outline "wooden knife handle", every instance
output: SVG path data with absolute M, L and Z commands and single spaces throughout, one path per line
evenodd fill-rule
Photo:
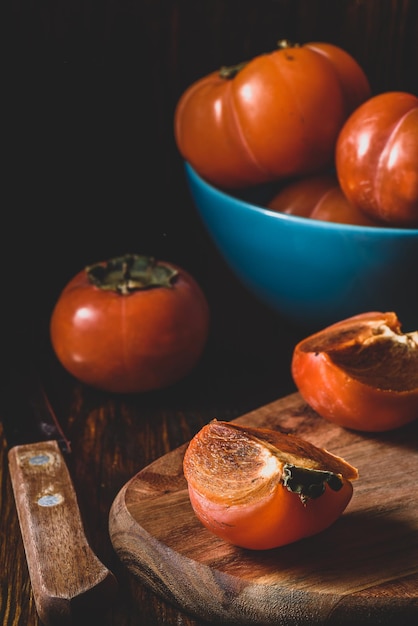
M 74 617 L 86 610 L 102 609 L 114 599 L 117 587 L 115 577 L 101 562 L 90 548 L 85 535 L 75 492 L 67 466 L 56 440 L 31 444 L 19 445 L 12 448 L 8 454 L 10 474 L 36 607 L 40 618 L 46 626 L 69 624 L 74 623 Z

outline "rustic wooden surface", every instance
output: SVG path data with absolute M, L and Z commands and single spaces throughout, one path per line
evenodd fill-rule
M 205 619 L 240 624 L 288 624 L 308 623 L 313 612 L 317 624 L 364 624 L 385 624 L 414 623 L 418 617 L 418 488 L 411 476 L 418 474 L 418 423 L 385 435 L 366 436 L 327 423 L 311 410 L 296 393 L 249 413 L 237 421 L 248 426 L 265 427 L 297 435 L 346 459 L 359 470 L 359 479 L 353 483 L 354 495 L 345 512 L 333 526 L 316 536 L 276 550 L 254 551 L 236 548 L 215 537 L 200 524 L 192 510 L 182 469 L 185 445 L 171 452 L 142 470 L 127 483 L 115 499 L 110 512 L 110 538 L 119 557 L 133 575 L 163 597 Z M 358 603 L 358 594 L 362 597 L 363 603 Z
M 292 342 L 288 330 L 281 328 L 276 319 L 236 288 L 230 307 L 246 308 L 250 317 L 235 334 L 235 346 L 232 336 L 213 338 L 201 362 L 190 376 L 171 389 L 137 396 L 117 396 L 94 391 L 73 380 L 62 370 L 52 354 L 34 339 L 29 345 L 40 354 L 40 367 L 43 380 L 53 406 L 66 430 L 72 445 L 72 454 L 68 462 L 90 545 L 104 564 L 115 574 L 119 583 L 119 595 L 112 609 L 100 617 L 102 626 L 123 626 L 169 624 L 198 625 L 197 621 L 163 601 L 130 576 L 115 554 L 109 538 L 108 519 L 111 504 L 123 485 L 143 467 L 189 440 L 202 425 L 217 415 L 221 420 L 234 418 L 268 400 L 285 394 L 291 387 L 288 364 Z M 7 444 L 0 426 L 1 445 L 0 558 L 1 564 L 0 613 L 2 626 L 39 626 L 35 609 L 7 464 Z M 21 353 L 12 358 L 13 372 L 19 374 L 19 365 L 26 356 Z M 92 623 L 89 614 L 85 624 Z M 251 332 L 253 341 L 246 340 Z M 6 384 L 2 394 L 8 391 Z
M 20 364 L 34 353 L 40 360 L 40 369 L 58 414 L 68 429 L 74 452 L 69 464 L 89 538 L 100 559 L 117 574 L 121 592 L 115 607 L 101 619 L 104 626 L 176 624 L 195 626 L 199 623 L 166 603 L 131 578 L 119 562 L 110 544 L 107 522 L 110 507 L 119 490 L 139 470 L 188 440 L 209 418 L 231 419 L 292 392 L 288 366 L 291 350 L 300 331 L 283 327 L 282 321 L 243 292 L 208 240 L 190 201 L 172 131 L 173 111 L 179 96 L 192 81 L 221 65 L 234 63 L 272 49 L 279 38 L 328 41 L 344 47 L 358 59 L 368 73 L 374 92 L 400 88 L 417 93 L 418 39 L 418 4 L 413 0 L 261 0 L 133 0 L 39 2 L 6 0 L 0 8 L 3 47 L 2 224 L 1 395 L 7 392 L 10 373 L 19 373 Z M 87 264 L 129 251 L 146 253 L 178 263 L 195 275 L 207 294 L 213 316 L 209 346 L 197 370 L 173 389 L 138 397 L 114 397 L 83 387 L 63 372 L 50 353 L 47 328 L 52 305 L 68 279 Z M 7 465 L 7 445 L 0 421 L 0 622 L 5 626 L 38 626 Z

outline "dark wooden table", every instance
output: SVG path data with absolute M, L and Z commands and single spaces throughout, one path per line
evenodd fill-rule
M 99 557 L 115 574 L 119 583 L 119 595 L 113 608 L 99 618 L 102 625 L 114 626 L 171 624 L 198 625 L 197 621 L 164 602 L 131 577 L 118 561 L 108 536 L 108 517 L 110 506 L 121 487 L 141 469 L 157 458 L 187 441 L 208 421 L 215 417 L 228 420 L 284 395 L 294 390 L 289 371 L 290 356 L 296 333 L 284 325 L 276 315 L 254 301 L 236 282 L 214 255 L 213 266 L 223 278 L 217 281 L 218 299 L 212 298 L 212 330 L 205 354 L 195 370 L 185 379 L 171 388 L 147 394 L 120 396 L 98 392 L 79 383 L 65 372 L 55 358 L 50 347 L 46 322 L 32 325 L 13 346 L 13 356 L 8 356 L 7 371 L 18 376 L 25 359 L 36 357 L 44 384 L 54 408 L 72 443 L 73 454 L 68 461 L 89 540 Z M 2 626 L 38 626 L 39 622 L 35 609 L 7 465 L 7 442 L 3 434 L 0 415 L 0 467 L 1 489 L 0 512 L 0 614 Z M 10 391 L 4 383 L 2 395 Z M 92 623 L 89 615 L 85 623 Z

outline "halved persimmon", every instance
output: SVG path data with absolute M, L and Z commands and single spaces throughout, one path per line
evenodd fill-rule
M 351 481 L 358 477 L 358 471 L 343 459 L 296 436 L 267 429 L 246 427 L 232 423 L 214 420 L 202 428 L 190 442 L 185 454 L 183 466 L 191 504 L 198 519 L 213 534 L 234 545 L 245 548 L 261 550 L 279 547 L 319 533 L 335 522 L 346 508 L 352 497 L 353 489 Z
M 303 399 L 322 417 L 343 427 L 361 431 L 376 432 L 387 431 L 404 425 L 418 418 L 418 331 L 403 333 L 395 312 L 368 312 L 345 319 L 309 336 L 297 344 L 293 353 L 291 367 L 293 379 Z

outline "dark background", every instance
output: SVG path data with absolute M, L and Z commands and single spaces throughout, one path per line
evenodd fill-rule
M 5 0 L 1 10 L 2 39 L 4 43 L 2 92 L 3 108 L 2 283 L 2 319 L 4 331 L 4 349 L 15 350 L 17 344 L 24 346 L 34 334 L 48 341 L 47 328 L 52 306 L 66 282 L 87 264 L 127 252 L 147 253 L 179 264 L 193 273 L 207 294 L 212 311 L 212 341 L 228 352 L 245 354 L 242 367 L 257 361 L 259 345 L 269 343 L 272 362 L 281 350 L 289 352 L 299 332 L 283 328 L 280 318 L 254 301 L 230 274 L 203 230 L 188 195 L 181 160 L 173 138 L 173 115 L 179 96 L 193 81 L 225 64 L 232 64 L 275 49 L 276 41 L 284 37 L 303 43 L 314 40 L 339 44 L 356 58 L 368 75 L 374 93 L 390 90 L 418 91 L 418 3 L 412 0 L 83 0 Z

